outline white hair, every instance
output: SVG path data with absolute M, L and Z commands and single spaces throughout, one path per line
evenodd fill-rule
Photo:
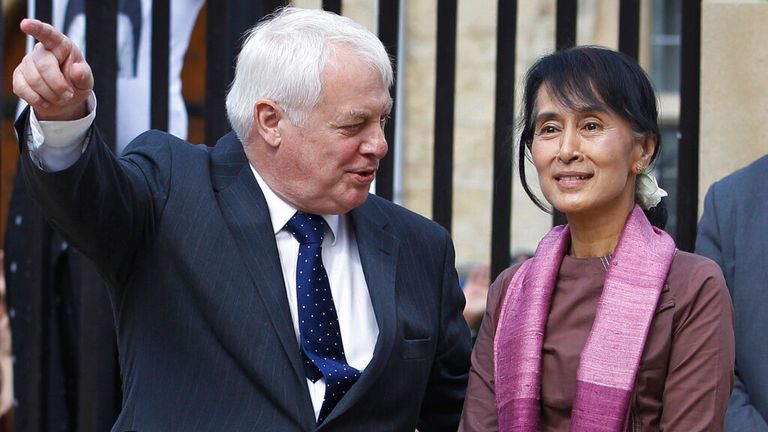
M 226 109 L 231 126 L 244 146 L 248 141 L 253 123 L 254 105 L 257 100 L 264 98 L 277 102 L 286 113 L 292 123 L 302 125 L 311 109 L 319 102 L 322 88 L 321 75 L 328 59 L 339 46 L 345 47 L 380 74 L 388 88 L 392 85 L 393 73 L 389 57 L 380 40 L 363 26 L 349 19 L 326 11 L 286 7 L 277 11 L 247 32 L 243 47 L 238 56 L 234 79 L 226 98 Z

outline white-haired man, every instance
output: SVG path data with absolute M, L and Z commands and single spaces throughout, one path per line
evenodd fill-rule
M 85 254 L 94 260 L 111 286 L 125 394 L 122 411 L 112 430 L 171 431 L 309 431 L 406 431 L 453 430 L 457 426 L 466 384 L 470 345 L 468 329 L 461 315 L 463 300 L 454 268 L 454 250 L 448 234 L 434 223 L 367 193 L 387 146 L 382 129 L 390 109 L 391 64 L 382 45 L 371 33 L 348 19 L 325 12 L 287 8 L 255 27 L 244 42 L 226 108 L 235 132 L 222 137 L 214 148 L 190 145 L 165 133 L 148 132 L 136 139 L 119 160 L 110 153 L 91 124 L 94 116 L 93 75 L 79 52 L 56 28 L 26 19 L 20 27 L 41 42 L 14 72 L 14 92 L 33 107 L 17 124 L 22 144 L 23 169 L 33 195 L 55 226 Z

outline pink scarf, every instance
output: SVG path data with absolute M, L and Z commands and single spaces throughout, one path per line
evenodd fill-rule
M 571 431 L 605 432 L 626 430 L 629 404 L 638 367 L 655 309 L 676 249 L 673 240 L 663 231 L 651 226 L 640 208 L 636 205 L 628 218 L 608 269 L 602 294 L 597 306 L 595 320 L 580 358 L 570 426 Z M 554 227 L 539 243 L 534 257 L 523 264 L 511 280 L 501 311 L 494 346 L 496 400 L 499 431 L 537 431 L 539 427 L 542 346 L 552 293 L 563 257 L 570 243 L 569 226 Z

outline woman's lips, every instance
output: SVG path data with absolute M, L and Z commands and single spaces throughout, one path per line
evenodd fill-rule
M 587 173 L 561 173 L 554 176 L 557 183 L 560 187 L 567 188 L 575 188 L 583 185 L 589 181 L 594 175 Z

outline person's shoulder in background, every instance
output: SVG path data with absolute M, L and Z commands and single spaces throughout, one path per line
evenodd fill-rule
M 4 266 L 4 253 L 0 248 L 0 417 L 4 416 L 10 409 L 14 398 L 13 389 L 13 378 L 11 346 L 11 336 L 8 316 L 5 305 L 6 305 L 5 297 L 6 293 L 5 287 Z

